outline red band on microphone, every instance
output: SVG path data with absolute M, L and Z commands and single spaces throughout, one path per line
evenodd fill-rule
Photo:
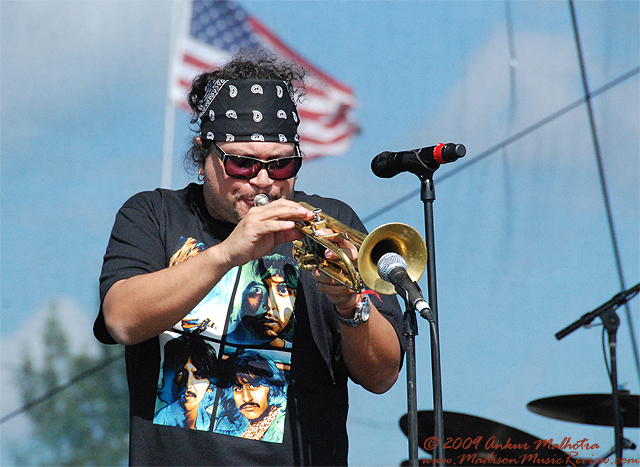
M 441 164 L 445 164 L 446 162 L 442 157 L 442 149 L 445 145 L 444 143 L 440 143 L 434 147 L 433 154 L 434 158 L 437 162 Z

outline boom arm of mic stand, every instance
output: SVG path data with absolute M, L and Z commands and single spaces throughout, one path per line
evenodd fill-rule
M 619 293 L 610 300 L 597 308 L 591 312 L 585 314 L 579 319 L 562 330 L 555 334 L 556 339 L 560 340 L 579 328 L 589 324 L 597 317 L 609 310 L 614 310 L 625 303 L 638 293 L 640 287 L 640 283 L 639 283 L 625 291 Z
M 620 306 L 637 294 L 640 288 L 640 283 L 635 286 L 614 296 L 611 300 L 600 306 L 591 312 L 584 315 L 579 319 L 556 334 L 556 338 L 559 340 L 582 326 L 590 324 L 596 317 L 600 318 L 608 333 L 609 342 L 610 366 L 610 372 L 609 377 L 612 388 L 615 449 L 616 459 L 622 459 L 622 453 L 624 444 L 622 416 L 619 398 L 619 394 L 617 368 L 617 355 L 616 350 L 617 342 L 616 335 L 620 322 L 619 318 L 615 311 Z

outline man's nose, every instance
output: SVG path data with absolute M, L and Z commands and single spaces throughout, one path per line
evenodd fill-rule
M 195 376 L 193 372 L 189 372 L 188 374 L 187 383 L 187 387 L 191 387 L 195 386 L 196 380 Z
M 269 177 L 268 172 L 266 168 L 262 168 L 254 178 L 250 180 L 252 184 L 261 187 L 267 187 L 273 185 L 273 180 Z
M 275 295 L 275 292 L 271 289 L 269 293 L 268 304 L 268 314 L 279 318 L 279 312 Z

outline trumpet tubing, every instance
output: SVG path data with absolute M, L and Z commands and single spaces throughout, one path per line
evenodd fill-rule
M 410 226 L 400 223 L 391 223 L 382 225 L 367 235 L 352 228 L 325 214 L 321 210 L 302 202 L 298 203 L 316 214 L 311 221 L 295 221 L 295 228 L 303 234 L 305 238 L 293 242 L 293 255 L 302 270 L 310 270 L 317 269 L 358 293 L 366 286 L 378 293 L 392 295 L 396 293 L 395 286 L 379 277 L 377 263 L 381 256 L 390 252 L 396 253 L 403 257 L 407 263 L 407 272 L 412 281 L 417 281 L 422 275 L 426 266 L 427 256 L 426 246 L 420 234 Z M 335 243 L 337 237 L 342 237 L 355 245 L 358 250 L 358 266 L 356 267 L 344 250 Z M 260 206 L 268 204 L 268 198 L 264 195 L 257 195 L 253 205 Z M 326 259 L 325 250 L 332 250 L 339 259 Z M 318 231 L 329 228 L 334 233 L 321 235 Z

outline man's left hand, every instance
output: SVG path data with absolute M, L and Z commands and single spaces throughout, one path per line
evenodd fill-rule
M 317 269 L 312 272 L 317 282 L 319 291 L 326 294 L 329 300 L 337 307 L 344 309 L 349 309 L 354 308 L 358 300 L 358 294 L 336 280 Z M 356 268 L 357 266 L 358 250 L 354 244 L 341 236 L 337 236 L 331 239 L 340 248 L 344 251 L 347 256 L 353 263 Z M 325 253 L 325 257 L 329 260 L 336 260 L 340 257 L 328 248 Z M 316 232 L 320 235 L 330 235 L 334 232 L 330 229 L 321 229 Z

